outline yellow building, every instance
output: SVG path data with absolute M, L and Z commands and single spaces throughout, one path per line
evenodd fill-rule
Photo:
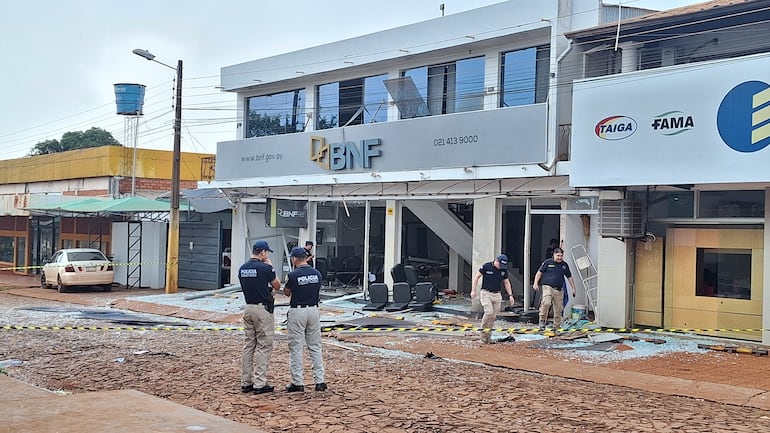
M 80 197 L 110 198 L 115 199 L 134 195 L 153 199 L 171 190 L 173 153 L 169 151 L 130 148 L 118 146 L 100 147 L 0 161 L 0 269 L 20 273 L 35 273 L 35 269 L 58 248 L 92 246 L 111 254 L 111 221 L 126 219 L 126 215 L 79 216 L 71 212 L 42 212 L 31 210 L 37 208 L 55 208 L 54 204 Z M 214 154 L 182 153 L 180 161 L 180 189 L 195 189 L 199 181 L 213 179 Z

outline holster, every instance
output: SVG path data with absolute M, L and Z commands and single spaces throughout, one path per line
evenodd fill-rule
M 271 298 L 268 302 L 263 303 L 263 305 L 267 312 L 268 312 L 271 314 L 273 314 L 274 310 L 274 299 Z

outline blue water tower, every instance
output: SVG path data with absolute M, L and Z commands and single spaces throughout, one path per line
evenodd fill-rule
M 117 109 L 117 114 L 122 115 L 143 115 L 142 111 L 146 86 L 141 84 L 125 83 L 114 84 Z

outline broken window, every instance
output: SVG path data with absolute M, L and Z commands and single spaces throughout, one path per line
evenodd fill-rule
M 387 74 L 377 76 L 358 78 L 321 85 L 317 87 L 317 110 L 316 129 L 320 130 L 342 126 L 382 122 L 387 121 L 387 92 L 384 84 Z

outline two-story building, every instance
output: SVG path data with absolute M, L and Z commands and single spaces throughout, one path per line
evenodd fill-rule
M 570 111 L 560 108 L 571 96 L 569 84 L 580 72 L 560 65 L 572 50 L 564 32 L 592 27 L 617 17 L 617 10 L 595 0 L 537 1 L 513 0 L 423 22 L 222 68 L 221 86 L 238 97 L 238 140 L 218 143 L 215 187 L 223 189 L 235 203 L 232 260 L 238 264 L 247 258 L 253 239 L 267 238 L 286 264 L 287 245 L 315 241 L 318 256 L 330 269 L 345 270 L 345 278 L 371 274 L 380 281 L 392 282 L 390 271 L 397 263 L 413 263 L 445 278 L 445 287 L 468 291 L 471 277 L 478 267 L 502 252 L 507 254 L 517 293 L 528 286 L 552 238 L 565 240 L 567 245 L 586 244 L 591 216 L 597 214 L 598 192 L 571 187 L 560 162 L 569 159 Z M 623 16 L 636 16 L 649 11 L 623 7 Z
M 602 316 L 610 326 L 643 326 L 718 330 L 701 332 L 770 342 L 770 299 L 765 271 L 770 271 L 770 257 L 764 253 L 770 245 L 766 222 L 770 209 L 770 68 L 770 2 L 717 0 L 566 33 L 573 42 L 571 66 L 585 77 L 575 82 L 572 91 L 572 134 L 569 170 L 571 187 L 597 189 L 607 200 L 600 201 L 600 216 L 590 248 L 599 264 L 598 285 Z

